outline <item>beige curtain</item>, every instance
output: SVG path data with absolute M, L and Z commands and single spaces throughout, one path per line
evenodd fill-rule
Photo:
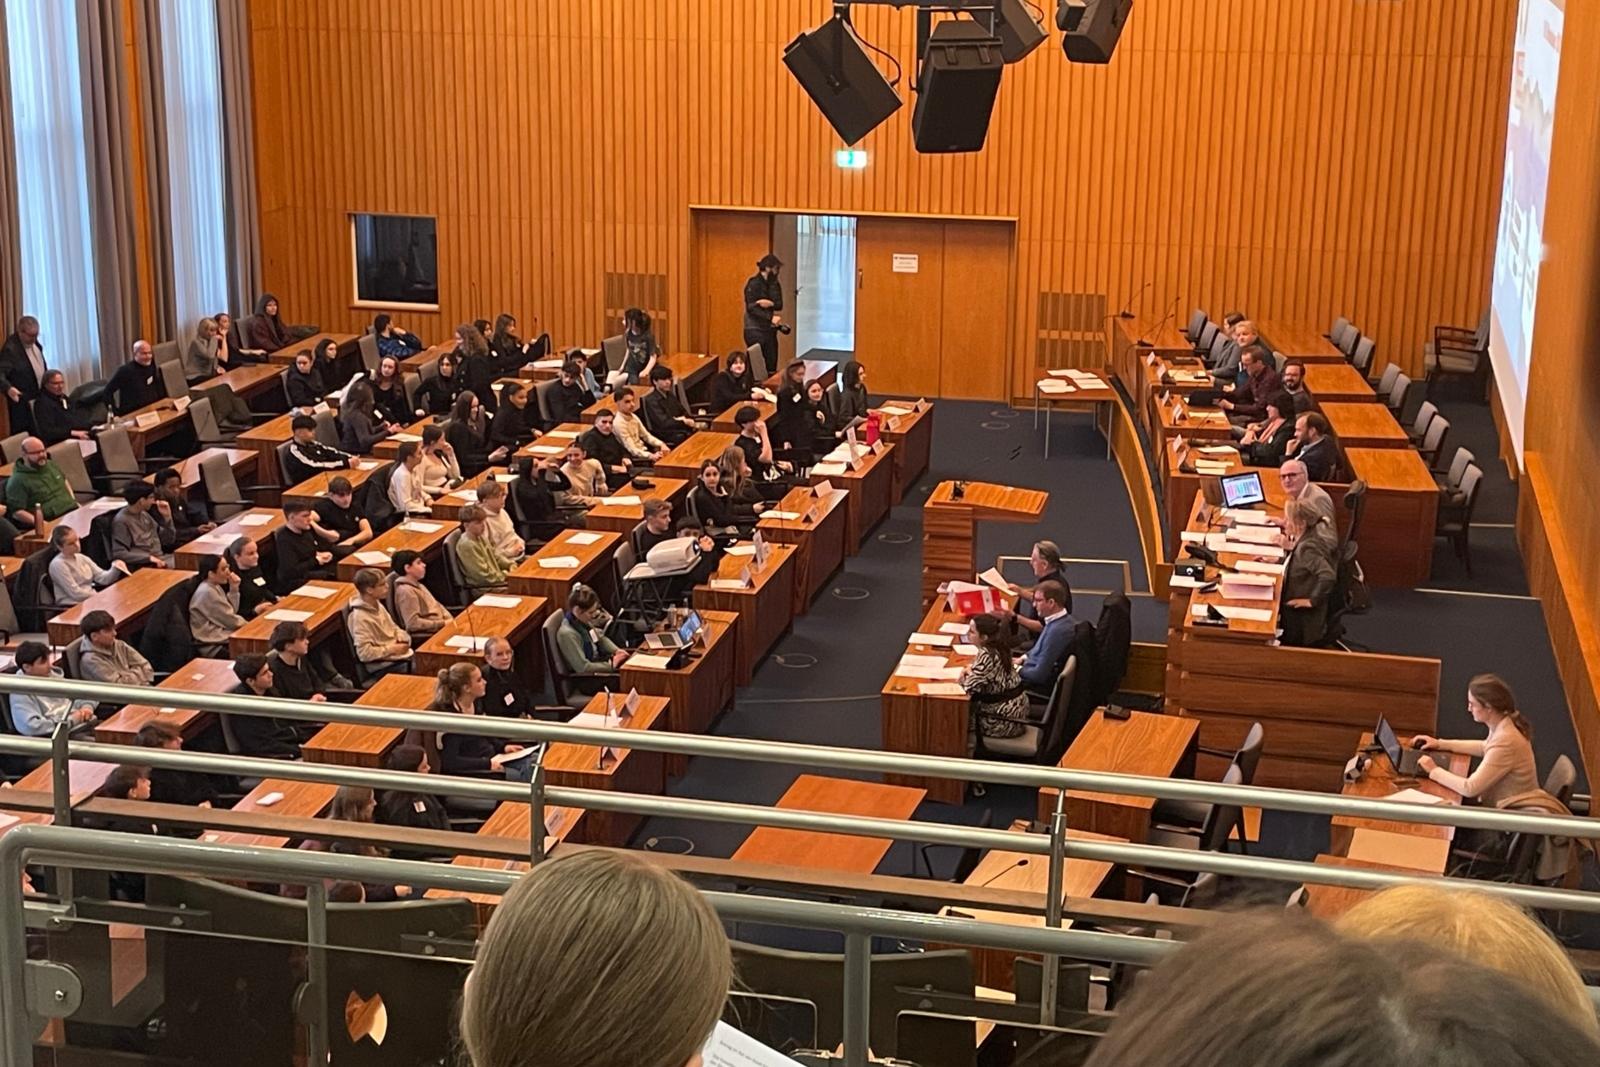
M 5 0 L 0 0 L 0 336 L 10 333 L 16 320 L 23 314 L 22 275 L 16 162 L 12 114 L 11 89 L 5 8 Z
M 224 124 L 225 193 L 227 200 L 227 240 L 230 263 L 229 290 L 235 318 L 250 313 L 259 294 L 265 290 L 260 258 L 260 238 L 253 125 L 249 0 L 216 0 Z

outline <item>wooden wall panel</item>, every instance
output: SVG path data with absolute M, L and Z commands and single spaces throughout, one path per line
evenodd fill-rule
M 550 0 L 258 0 L 252 6 L 265 275 L 293 319 L 351 328 L 367 317 L 351 307 L 346 211 L 429 213 L 440 217 L 441 313 L 409 319 L 427 341 L 442 338 L 457 321 L 506 309 L 541 320 L 559 343 L 594 342 L 604 333 L 603 275 L 608 271 L 666 275 L 672 319 L 687 323 L 691 205 L 1013 218 L 1018 224 L 1010 380 L 1020 394 L 1031 383 L 1041 294 L 1084 294 L 1072 306 L 1118 308 L 1148 280 L 1140 310 L 1246 307 L 1258 315 L 1326 322 L 1347 313 L 1378 340 L 1380 354 L 1415 370 L 1431 323 L 1475 321 L 1487 293 L 1515 0 L 1140 0 L 1110 66 L 1069 65 L 1053 40 L 1006 73 L 985 152 L 965 156 L 919 157 L 910 146 L 911 92 L 902 111 L 864 140 L 871 164 L 850 173 L 832 166 L 837 140 L 779 61 L 784 44 L 826 15 L 829 4 L 738 0 L 593 0 L 560 6 Z M 909 12 L 867 7 L 855 13 L 862 34 L 909 63 L 914 21 Z M 1101 360 L 1092 344 L 1060 347 L 1079 363 Z M 1093 322 L 1071 333 L 1097 337 Z

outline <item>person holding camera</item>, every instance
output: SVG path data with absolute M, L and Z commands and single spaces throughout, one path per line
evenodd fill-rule
M 751 276 L 745 284 L 743 293 L 745 310 L 743 335 L 746 346 L 759 345 L 764 353 L 767 374 L 776 369 L 778 357 L 777 334 L 790 332 L 790 327 L 782 321 L 783 295 L 779 274 L 783 265 L 777 256 L 769 253 L 757 261 L 757 273 Z

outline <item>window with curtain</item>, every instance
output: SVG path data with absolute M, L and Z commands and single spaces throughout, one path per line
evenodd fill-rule
M 173 299 L 181 338 L 192 336 L 197 321 L 225 308 L 229 299 L 223 159 L 223 117 L 216 4 L 186 0 L 160 0 L 159 14 L 163 45 L 162 82 L 168 168 L 168 200 L 173 270 Z
M 47 363 L 62 370 L 72 386 L 96 377 L 101 357 L 98 331 L 88 195 L 87 153 L 78 42 L 77 5 L 53 0 L 6 0 L 4 11 L 8 31 L 22 268 L 22 289 L 25 312 L 39 319 Z

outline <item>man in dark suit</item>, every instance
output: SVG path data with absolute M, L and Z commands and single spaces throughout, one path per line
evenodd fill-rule
M 40 392 L 40 384 L 45 373 L 46 365 L 42 343 L 39 339 L 39 323 L 34 316 L 24 316 L 18 320 L 15 330 L 0 348 L 0 392 L 4 393 L 8 402 L 11 434 L 32 430 L 30 403 Z
M 1331 435 L 1331 428 L 1325 417 L 1320 412 L 1312 411 L 1300 415 L 1297 420 L 1295 438 L 1290 441 L 1286 449 L 1286 455 L 1298 460 L 1305 466 L 1307 475 L 1312 482 L 1335 481 L 1339 468 L 1339 459 L 1337 447 Z
M 1067 593 L 1061 583 L 1047 578 L 1034 587 L 1032 598 L 1036 614 L 1043 626 L 1020 667 L 1020 678 L 1026 688 L 1034 693 L 1049 694 L 1063 663 L 1077 623 L 1066 607 Z

